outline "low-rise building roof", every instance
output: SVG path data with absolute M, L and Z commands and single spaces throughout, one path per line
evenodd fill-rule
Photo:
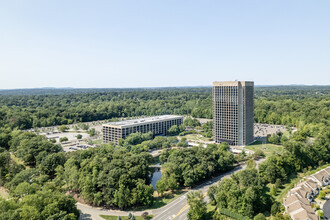
M 314 213 L 314 210 L 308 205 L 306 205 L 299 201 L 297 201 L 287 206 L 287 211 L 290 215 L 294 215 L 299 212 L 303 210 L 305 210 L 310 213 Z
M 330 166 L 324 169 L 330 176 Z
M 117 121 L 119 122 L 111 122 L 103 124 L 103 126 L 114 127 L 123 128 L 140 125 L 148 124 L 152 123 L 165 121 L 178 119 L 182 119 L 184 118 L 183 116 L 175 115 L 159 115 L 161 116 L 156 116 L 140 118 L 127 120 Z
M 319 181 L 321 184 L 323 180 L 328 177 L 328 173 L 326 171 L 322 170 L 312 175 L 312 177 L 313 177 Z
M 314 213 L 309 213 L 308 211 L 304 210 L 301 211 L 291 216 L 292 219 L 295 220 L 319 220 L 319 217 Z
M 298 194 L 300 197 L 305 198 L 306 198 L 306 197 L 309 192 L 310 191 L 307 191 L 304 189 L 300 187 L 298 188 L 297 188 L 293 190 L 291 190 L 289 195 Z
M 300 195 L 294 194 L 292 195 L 291 195 L 286 198 L 285 198 L 283 203 L 285 207 L 289 206 L 289 205 L 294 203 L 298 201 L 299 201 L 304 204 L 307 205 L 309 205 L 309 201 L 305 198 L 298 196 Z
M 311 179 L 307 179 L 309 180 L 305 181 L 306 185 L 308 185 L 312 187 L 314 189 L 318 188 L 319 186 L 319 184 L 315 181 Z

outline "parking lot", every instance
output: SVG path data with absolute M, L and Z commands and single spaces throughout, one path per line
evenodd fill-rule
M 69 152 L 79 150 L 85 150 L 91 148 L 96 147 L 99 145 L 83 144 L 78 143 L 76 144 L 71 144 L 65 145 L 63 146 L 62 144 L 63 149 L 65 152 Z
M 275 134 L 280 131 L 281 132 L 283 133 L 287 131 L 286 126 L 282 125 L 263 124 L 262 124 L 256 123 L 254 125 L 254 137 L 257 139 L 263 138 L 268 136 L 266 135 L 270 135 Z

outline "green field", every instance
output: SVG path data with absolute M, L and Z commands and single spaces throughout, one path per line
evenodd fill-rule
M 258 141 L 254 143 L 245 147 L 247 149 L 254 151 L 259 149 L 263 151 L 264 152 L 266 156 L 271 154 L 274 153 L 278 153 L 283 151 L 283 147 L 282 145 L 278 145 L 266 143 L 267 144 L 262 144 L 262 142 Z
M 91 144 L 97 144 L 98 145 L 103 144 L 103 143 L 102 139 L 98 139 L 96 140 L 92 140 L 88 142 Z
M 117 220 L 118 216 L 108 215 L 100 215 L 103 219 L 110 220 Z M 136 220 L 144 220 L 144 218 L 140 216 L 134 216 Z M 153 216 L 152 215 L 148 215 L 146 219 L 149 220 L 153 218 Z M 121 216 L 121 218 L 122 220 L 126 220 L 129 218 L 126 216 Z
M 187 139 L 187 141 L 199 141 L 208 142 L 213 140 L 209 138 L 207 138 L 205 137 L 200 134 L 188 134 L 184 136 L 181 136 Z

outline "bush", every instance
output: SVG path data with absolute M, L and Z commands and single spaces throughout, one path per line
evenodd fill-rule
M 233 212 L 228 209 L 226 209 L 222 208 L 224 209 L 220 209 L 220 213 L 225 215 L 231 218 L 238 220 L 249 220 L 249 218 L 245 216 L 238 214 L 240 213 Z
M 67 127 L 68 126 L 62 125 L 58 127 L 58 130 L 61 132 L 65 132 L 70 129 Z
M 319 217 L 324 217 L 324 212 L 322 210 L 318 210 L 317 213 L 317 215 L 321 216 Z
M 253 158 L 256 159 L 265 157 L 265 155 L 263 151 L 259 149 L 255 151 L 253 155 Z
M 260 213 L 254 217 L 253 220 L 266 220 L 266 216 L 265 218 L 264 214 Z
M 68 139 L 67 137 L 63 137 L 59 139 L 60 142 L 64 142 L 69 140 Z
M 324 191 L 320 191 L 319 194 L 318 198 L 324 200 L 325 198 L 325 192 Z

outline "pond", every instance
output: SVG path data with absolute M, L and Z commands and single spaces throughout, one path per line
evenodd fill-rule
M 160 181 L 160 179 L 162 175 L 160 170 L 158 168 L 156 171 L 156 168 L 152 176 L 151 184 L 156 191 L 156 184 L 159 179 Z
M 161 170 L 162 169 L 155 167 L 154 166 L 153 171 L 154 171 L 152 175 L 151 184 L 153 187 L 155 191 L 156 189 L 156 184 L 159 179 L 160 181 L 161 175 L 162 177 Z M 156 165 L 160 165 L 160 163 L 156 163 L 158 164 L 154 164 Z M 151 175 L 150 176 L 151 178 Z

